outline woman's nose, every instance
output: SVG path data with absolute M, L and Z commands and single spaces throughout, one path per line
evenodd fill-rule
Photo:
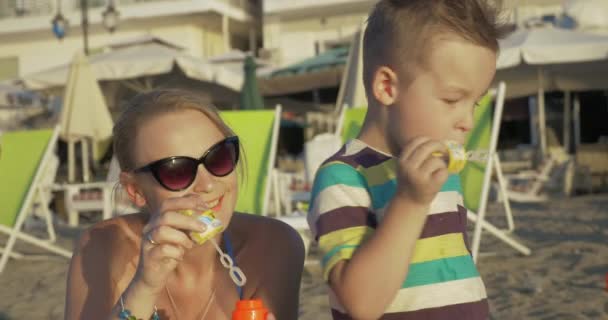
M 197 175 L 195 179 L 194 186 L 194 191 L 197 192 L 209 193 L 213 191 L 215 181 L 214 180 L 212 175 L 200 164 L 197 171 Z

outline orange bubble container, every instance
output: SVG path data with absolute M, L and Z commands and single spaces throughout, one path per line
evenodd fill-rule
M 266 320 L 269 312 L 265 307 L 262 301 L 258 299 L 252 300 L 239 300 L 236 305 L 236 307 L 232 315 L 232 320 Z

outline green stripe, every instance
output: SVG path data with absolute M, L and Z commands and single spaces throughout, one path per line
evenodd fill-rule
M 318 195 L 320 193 L 327 188 L 336 185 L 344 185 L 352 187 L 357 187 L 366 189 L 367 183 L 363 177 L 356 169 L 349 165 L 342 163 L 335 163 L 322 168 L 317 172 L 311 194 L 311 203 L 313 203 Z
M 344 249 L 356 248 L 359 246 L 357 245 L 341 245 L 336 247 L 335 247 L 326 254 L 323 257 L 321 263 L 322 268 L 324 268 L 331 258 L 341 250 Z
M 409 271 L 405 282 L 403 283 L 402 288 L 405 288 L 433 284 L 476 277 L 480 276 L 470 254 L 465 256 L 454 257 L 418 263 L 410 265 Z

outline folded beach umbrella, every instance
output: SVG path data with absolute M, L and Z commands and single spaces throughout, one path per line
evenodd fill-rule
M 240 109 L 264 109 L 264 102 L 258 88 L 257 82 L 256 71 L 256 64 L 252 56 L 247 56 L 244 62 L 244 72 L 245 76 L 243 84 L 241 91 L 240 100 Z
M 91 139 L 93 143 L 93 157 L 97 160 L 102 156 L 109 143 L 112 133 L 113 122 L 109 111 L 96 78 L 84 54 L 79 52 L 75 55 L 70 67 L 70 71 L 64 97 L 60 120 L 61 131 L 60 138 L 71 144 L 78 140 L 82 141 L 86 138 Z M 73 152 L 69 151 L 68 158 L 68 163 L 71 181 L 73 180 L 74 157 Z M 83 159 L 87 160 L 86 148 L 83 148 Z

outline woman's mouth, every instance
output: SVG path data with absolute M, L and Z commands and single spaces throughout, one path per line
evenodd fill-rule
M 217 198 L 214 200 L 206 202 L 206 206 L 211 210 L 215 212 L 219 211 L 221 208 L 223 197 L 224 196 L 219 196 L 221 197 Z

